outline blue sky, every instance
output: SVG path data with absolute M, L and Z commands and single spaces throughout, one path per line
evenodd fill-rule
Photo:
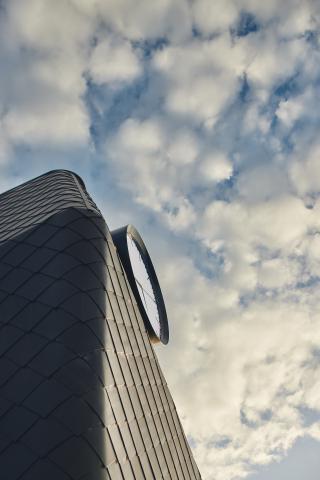
M 319 113 L 320 53 L 319 48 L 320 4 L 312 0 L 214 0 L 19 0 L 1 1 L 0 16 L 0 191 L 54 168 L 69 168 L 81 175 L 112 229 L 131 222 L 141 231 L 155 263 L 167 305 L 171 329 L 170 345 L 156 349 L 204 480 L 316 479 L 320 465 L 320 365 L 320 293 L 320 172 Z

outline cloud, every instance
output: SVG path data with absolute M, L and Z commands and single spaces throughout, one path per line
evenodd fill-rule
M 86 45 L 91 32 L 91 26 L 86 17 L 81 14 L 71 1 L 63 0 L 57 0 L 54 5 L 48 0 L 29 0 L 27 3 L 22 0 L 12 0 L 14 1 L 5 3 L 5 13 L 10 24 L 10 36 L 15 46 L 21 46 L 29 48 L 33 48 L 38 51 L 64 50 L 71 51 Z M 9 28 L 5 29 L 8 33 Z
M 229 37 L 225 35 L 211 41 L 202 42 L 196 39 L 191 40 L 189 44 L 182 46 L 168 47 L 157 53 L 154 58 L 153 64 L 156 71 L 161 75 L 166 86 L 165 106 L 168 112 L 189 117 L 194 121 L 202 122 L 211 127 L 215 124 L 218 115 L 234 98 L 239 87 L 239 79 L 244 70 L 244 64 L 242 58 L 242 46 L 233 46 Z M 231 58 L 224 63 L 223 57 L 226 54 Z
M 229 179 L 232 175 L 233 169 L 232 162 L 225 156 L 224 152 L 214 151 L 209 154 L 205 156 L 200 167 L 202 175 L 206 181 L 211 182 L 218 182 Z
M 317 122 L 317 115 L 312 115 L 309 102 L 315 99 L 301 68 L 309 67 L 308 52 L 311 46 L 295 34 L 310 26 L 309 19 L 281 29 L 279 18 L 284 18 L 284 12 L 274 4 L 269 9 L 246 3 L 260 26 L 248 34 L 232 39 L 221 21 L 219 32 L 214 26 L 200 27 L 196 37 L 181 45 L 163 46 L 152 53 L 151 66 L 157 80 L 157 95 L 164 100 L 157 114 L 143 109 L 144 96 L 135 117 L 126 120 L 116 133 L 106 140 L 107 158 L 124 188 L 142 205 L 162 220 L 164 229 L 170 228 L 177 237 L 177 247 L 170 258 L 162 257 L 160 273 L 171 317 L 173 346 L 160 354 L 187 431 L 192 440 L 204 478 L 222 480 L 245 478 L 256 465 L 264 465 L 280 459 L 301 436 L 316 435 L 316 423 L 307 428 L 299 410 L 305 405 L 316 410 L 319 386 L 310 387 L 316 371 L 315 351 L 319 348 L 319 334 L 314 313 L 318 300 L 316 289 L 319 266 L 317 251 L 318 208 L 317 197 L 316 143 L 302 162 L 300 153 L 306 141 L 303 136 L 295 138 L 291 152 L 284 140 L 305 117 Z M 230 15 L 228 27 L 234 29 L 239 13 Z M 294 76 L 297 80 L 296 92 L 287 86 Z M 186 399 L 185 384 L 191 382 L 194 387 Z M 243 100 L 241 90 L 245 77 L 248 89 Z M 187 242 L 193 242 L 192 258 L 187 258 L 190 246 Z M 312 208 L 305 197 L 313 194 Z M 189 373 L 181 375 L 187 364 Z M 174 362 L 177 367 L 173 372 L 170 366 Z M 208 38 L 213 31 L 217 36 Z
M 238 14 L 238 9 L 235 3 L 230 1 L 224 2 L 221 0 L 217 2 L 212 2 L 209 0 L 202 0 L 193 3 L 192 8 L 195 24 L 199 31 L 208 34 L 216 32 L 220 32 L 224 30 L 228 30 L 230 26 L 236 21 Z
M 305 54 L 304 43 L 304 39 L 295 39 L 291 41 L 280 41 L 268 36 L 266 39 L 263 33 L 256 44 L 252 46 L 252 61 L 248 68 L 248 79 L 261 88 L 271 88 L 277 82 L 279 83 L 284 81 L 295 73 L 301 64 Z
M 319 56 L 320 11 L 317 2 L 292 0 L 262 2 L 255 0 L 228 1 L 140 0 L 45 0 L 10 0 L 0 10 L 0 57 L 3 69 L 0 81 L 0 152 L 1 188 L 6 188 L 30 175 L 60 166 L 76 168 L 100 200 L 108 220 L 138 223 L 150 244 L 167 303 L 171 327 L 171 344 L 157 350 L 204 479 L 231 480 L 247 477 L 252 470 L 282 458 L 300 437 L 320 439 L 318 418 L 306 423 L 304 410 L 319 412 L 319 363 L 320 331 L 318 327 L 320 262 L 319 218 L 320 200 L 318 88 L 320 79 Z
M 74 144 L 81 143 L 89 139 L 88 130 L 89 126 L 87 116 L 84 107 L 80 105 L 70 105 L 60 100 L 59 104 L 55 103 L 53 109 L 50 104 L 37 106 L 33 105 L 26 109 L 20 107 L 12 108 L 5 116 L 3 120 L 5 130 L 9 138 L 13 143 L 32 144 L 38 143 L 58 145 Z
M 98 84 L 106 84 L 110 83 L 114 85 L 118 85 L 122 82 L 130 82 L 136 78 L 141 72 L 139 61 L 132 48 L 129 42 L 116 42 L 113 44 L 106 39 L 98 43 L 93 50 L 89 65 L 89 73 L 94 82 Z
M 197 154 L 197 144 L 194 136 L 186 131 L 178 131 L 173 139 L 159 117 L 142 121 L 133 118 L 125 121 L 115 136 L 106 142 L 107 155 L 112 159 L 116 175 L 120 175 L 123 186 L 131 191 L 137 201 L 159 213 L 176 229 L 184 228 L 192 222 L 194 217 L 193 208 L 183 192 L 183 187 L 186 180 L 184 176 L 188 177 L 190 165 L 194 162 Z M 179 173 L 181 181 L 176 181 Z M 131 182 L 134 177 L 136 182 Z
M 290 189 L 290 182 L 288 172 L 281 164 L 274 162 L 263 162 L 248 169 L 244 169 L 238 176 L 237 187 L 238 192 L 241 198 L 245 199 L 249 203 L 266 201 L 270 199 L 275 199 L 282 196 L 284 192 L 288 192 Z
M 59 0 L 54 6 L 49 2 L 40 2 L 36 0 L 27 3 L 15 0 L 5 6 L 1 20 L 3 26 L 0 53 L 3 69 L 3 73 L 0 83 L 0 96 L 3 130 L 8 142 L 13 145 L 22 144 L 31 145 L 36 144 L 75 145 L 89 142 L 89 120 L 83 99 L 85 91 L 85 82 L 82 75 L 86 62 L 86 53 L 82 48 L 88 41 L 90 28 L 86 20 L 73 9 L 69 2 Z
M 297 283 L 299 273 L 300 273 L 299 265 L 297 261 L 290 261 L 282 259 L 276 258 L 264 261 L 259 269 L 258 278 L 258 283 L 263 287 L 268 289 L 281 288 Z
M 179 41 L 183 40 L 191 28 L 190 13 L 188 7 L 188 3 L 184 0 L 157 0 L 151 4 L 147 3 L 143 0 L 113 0 L 106 2 L 101 0 L 95 1 L 90 1 L 82 0 L 80 1 L 72 0 L 72 3 L 89 17 L 93 17 L 98 16 L 113 31 L 126 38 L 133 40 L 137 40 L 154 38 L 166 36 L 173 41 Z
M 169 364 L 175 359 L 179 367 L 173 374 L 179 393 L 176 399 L 183 413 L 188 430 L 195 432 L 198 440 L 196 452 L 201 460 L 204 478 L 235 478 L 243 476 L 253 463 L 264 464 L 276 459 L 291 446 L 297 437 L 305 435 L 297 407 L 305 402 L 301 383 L 318 393 L 317 382 L 311 381 L 316 372 L 313 362 L 313 349 L 320 339 L 311 332 L 316 321 L 304 305 L 290 304 L 285 299 L 261 297 L 244 309 L 237 306 L 236 296 L 231 304 L 222 300 L 227 297 L 229 289 L 217 291 L 217 285 L 213 282 L 203 285 L 198 273 L 191 266 L 186 278 L 190 279 L 190 299 L 180 299 L 182 305 L 178 311 L 174 311 L 174 319 L 185 327 L 179 331 L 181 347 L 192 343 L 196 351 L 187 350 L 182 359 L 174 357 L 176 352 L 163 360 Z M 193 393 L 186 398 L 183 394 L 183 379 L 178 376 L 184 364 L 190 365 L 189 372 L 194 388 Z M 186 275 L 181 258 L 171 267 L 181 271 L 181 276 Z M 209 398 L 214 406 L 208 416 L 207 406 Z M 206 307 L 210 298 L 214 298 L 209 312 Z M 194 407 L 196 403 L 198 411 L 195 424 Z M 210 439 L 210 443 L 203 443 L 203 439 Z M 316 403 L 308 403 L 314 407 Z
M 316 142 L 303 159 L 297 158 L 292 163 L 290 171 L 292 180 L 297 190 L 300 194 L 314 193 L 319 191 L 320 172 L 319 167 L 319 157 L 320 151 L 319 146 Z
M 167 154 L 169 158 L 173 163 L 178 164 L 189 164 L 195 161 L 198 155 L 199 151 L 199 147 L 198 142 L 196 136 L 191 133 L 193 132 L 184 131 L 180 131 L 182 132 L 177 132 L 172 141 L 169 145 L 167 150 Z

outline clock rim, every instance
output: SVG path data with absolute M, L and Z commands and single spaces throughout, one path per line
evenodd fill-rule
M 169 340 L 169 331 L 167 315 L 164 300 L 158 279 L 154 267 L 147 249 L 143 240 L 136 228 L 133 225 L 129 224 L 111 232 L 111 235 L 117 249 L 131 288 L 150 338 L 153 343 L 160 343 L 167 344 Z M 150 320 L 142 301 L 136 282 L 129 253 L 128 239 L 129 234 L 136 244 L 141 256 L 148 274 L 153 291 L 159 316 L 160 330 L 159 337 L 153 328 Z

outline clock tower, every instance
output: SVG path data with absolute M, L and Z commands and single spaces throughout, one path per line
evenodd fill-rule
M 0 480 L 118 480 L 201 479 L 152 344 L 168 341 L 168 323 L 162 294 L 150 257 L 138 232 L 131 225 L 111 233 L 101 213 L 89 195 L 81 178 L 71 171 L 57 170 L 43 175 L 0 195 Z

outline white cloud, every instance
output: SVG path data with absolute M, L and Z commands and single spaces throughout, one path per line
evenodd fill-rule
M 82 96 L 85 92 L 84 72 L 89 39 L 92 29 L 91 23 L 65 0 L 58 0 L 53 6 L 52 2 L 33 0 L 29 2 L 14 0 L 5 7 L 5 28 L 2 32 L 3 36 L 0 51 L 0 56 L 3 66 L 3 73 L 0 83 L 0 101 L 6 141 L 13 146 L 21 143 L 29 145 L 47 144 L 53 146 L 75 146 L 89 143 L 89 119 Z
M 199 147 L 198 142 L 194 134 L 190 132 L 186 131 L 182 131 L 177 133 L 168 147 L 167 153 L 170 160 L 174 163 L 181 164 L 188 164 L 194 162 L 199 152 Z
M 284 193 L 290 191 L 290 184 L 287 170 L 280 164 L 274 163 L 262 163 L 248 169 L 246 169 L 239 174 L 237 185 L 237 189 L 240 196 L 250 203 L 265 201 L 273 198 L 282 197 Z
M 213 2 L 209 0 L 200 0 L 193 3 L 192 8 L 195 24 L 200 31 L 206 34 L 227 30 L 236 20 L 239 12 L 235 3 L 228 0 L 226 1 L 220 0 Z
M 291 261 L 277 258 L 272 259 L 264 261 L 259 269 L 258 278 L 258 283 L 264 287 L 269 289 L 285 287 L 286 286 L 291 285 L 297 282 L 299 271 L 299 266 L 296 261 Z
M 295 32 L 297 31 L 297 25 L 300 25 L 302 29 L 307 24 L 308 24 L 306 19 L 309 19 L 309 14 L 314 13 L 315 9 L 312 1 L 290 0 L 283 0 L 280 5 L 276 0 L 271 0 L 267 2 L 262 2 L 255 0 L 241 0 L 240 4 L 243 9 L 251 13 L 257 17 L 258 21 L 263 22 L 263 24 L 268 24 L 270 22 L 275 23 L 277 27 L 281 29 L 284 25 L 286 31 Z
M 264 32 L 258 38 L 257 42 L 249 44 L 248 47 L 251 51 L 252 59 L 247 71 L 249 80 L 255 83 L 257 87 L 269 89 L 276 83 L 283 82 L 295 73 L 298 68 L 303 62 L 305 55 L 305 47 L 303 39 L 295 39 L 291 41 L 279 41 L 278 37 L 266 36 Z
M 175 312 L 177 322 L 182 318 L 190 322 L 181 341 L 191 357 L 194 392 L 187 400 L 183 395 L 182 379 L 173 379 L 178 385 L 178 405 L 185 415 L 187 427 L 199 442 L 196 452 L 202 464 L 204 477 L 220 479 L 245 477 L 251 463 L 264 464 L 276 459 L 291 447 L 297 438 L 306 434 L 298 408 L 306 402 L 303 397 L 309 389 L 306 375 L 316 367 L 313 363 L 313 350 L 319 346 L 320 332 L 315 326 L 312 306 L 295 285 L 304 279 L 298 259 L 299 247 L 308 235 L 309 228 L 318 222 L 318 216 L 304 207 L 302 202 L 292 197 L 282 197 L 258 205 L 214 202 L 209 206 L 202 220 L 200 233 L 207 245 L 221 245 L 213 252 L 224 251 L 224 267 L 215 279 L 205 280 L 192 266 L 187 276 L 193 280 L 188 285 L 188 300 L 184 302 L 184 310 Z M 254 292 L 253 300 L 244 307 L 238 302 L 223 305 L 223 300 L 231 291 L 245 294 L 249 291 Z M 195 426 L 192 411 L 196 403 L 200 412 Z M 255 291 L 257 285 L 267 289 L 266 294 L 260 297 Z M 205 407 L 211 400 L 215 406 L 208 418 Z M 279 258 L 268 259 L 268 251 L 281 253 Z M 316 399 L 319 384 L 308 394 Z M 308 406 L 315 409 L 316 401 L 309 400 Z M 206 447 L 203 441 L 204 437 L 212 440 Z M 222 285 L 224 289 L 216 292 L 217 285 Z M 173 362 L 172 357 L 166 358 L 163 362 Z M 221 440 L 225 447 L 218 446 Z M 291 254 L 297 258 L 285 257 Z M 306 388 L 301 389 L 301 381 Z
M 101 19 L 114 31 L 126 38 L 133 40 L 150 39 L 165 36 L 174 41 L 182 41 L 189 33 L 191 29 L 191 25 L 190 14 L 186 0 L 156 0 L 151 3 L 147 3 L 143 0 L 108 0 L 108 2 L 101 0 L 80 1 L 72 0 L 73 3 L 90 17 L 97 16 Z
M 320 74 L 318 42 L 319 9 L 317 2 L 292 0 L 262 2 L 255 0 L 228 1 L 140 0 L 29 0 L 11 0 L 1 12 L 0 57 L 3 66 L 0 81 L 0 159 L 2 187 L 9 185 L 17 171 L 28 171 L 30 160 L 24 165 L 15 152 L 29 151 L 31 158 L 37 149 L 49 148 L 58 158 L 65 147 L 71 155 L 82 146 L 89 179 L 98 177 L 104 189 L 112 190 L 112 202 L 105 209 L 114 208 L 117 217 L 120 196 L 127 208 L 120 218 L 141 216 L 144 226 L 146 213 L 158 227 L 153 249 L 159 257 L 159 274 L 170 313 L 171 344 L 159 354 L 187 433 L 194 438 L 196 456 L 204 479 L 233 480 L 246 477 L 253 463 L 264 465 L 281 457 L 301 435 L 310 435 L 320 439 L 318 423 L 306 427 L 301 410 L 302 406 L 319 410 L 318 352 L 320 347 L 318 279 L 320 275 L 319 207 L 320 203 L 318 84 Z M 240 15 L 250 14 L 258 29 L 238 38 L 236 31 Z M 44 159 L 39 172 L 55 166 Z M 137 79 L 138 88 L 120 90 Z M 100 168 L 103 153 L 107 174 Z M 98 147 L 97 158 L 93 152 L 92 139 Z M 157 254 L 160 242 L 168 246 Z M 94 89 L 87 85 L 88 77 L 94 82 Z
M 146 113 L 141 107 L 136 116 L 124 121 L 117 132 L 106 140 L 107 158 L 118 180 L 135 200 L 164 220 L 163 228 L 174 230 L 182 246 L 186 238 L 195 244 L 196 252 L 189 258 L 177 249 L 161 259 L 159 273 L 166 296 L 172 327 L 172 345 L 159 352 L 187 431 L 195 441 L 195 452 L 205 479 L 232 480 L 246 477 L 255 463 L 263 465 L 280 458 L 299 437 L 308 434 L 299 409 L 304 403 L 315 409 L 318 387 L 311 388 L 310 378 L 314 378 L 314 350 L 320 346 L 320 331 L 315 326 L 314 309 L 319 300 L 311 281 L 320 266 L 316 231 L 319 222 L 318 207 L 306 208 L 304 194 L 311 191 L 302 184 L 316 183 L 317 174 L 313 154 L 291 166 L 282 138 L 303 117 L 310 116 L 309 100 L 314 98 L 313 91 L 280 98 L 278 104 L 272 99 L 273 89 L 296 74 L 303 65 L 311 71 L 306 42 L 294 34 L 309 25 L 307 13 L 302 21 L 279 29 L 287 8 L 279 8 L 274 1 L 265 6 L 252 2 L 243 2 L 243 8 L 253 12 L 264 29 L 239 40 L 223 33 L 209 39 L 210 33 L 234 27 L 239 10 L 230 1 L 224 10 L 225 22 L 210 15 L 205 19 L 199 3 L 194 5 L 193 15 L 198 16 L 196 25 L 208 39 L 190 39 L 185 43 L 166 46 L 152 54 L 151 63 L 159 97 L 164 102 L 160 112 Z M 239 102 L 234 132 L 228 124 L 235 112 L 235 102 L 245 72 L 250 89 L 247 104 Z M 233 184 L 221 191 L 221 182 L 233 177 Z M 191 393 L 186 397 L 185 383 L 194 385 Z M 279 121 L 279 132 L 274 133 L 275 113 Z M 300 151 L 296 142 L 294 156 Z M 182 374 L 187 363 L 188 374 Z
M 320 187 L 320 164 L 319 160 L 320 152 L 320 148 L 317 143 L 311 146 L 310 150 L 303 153 L 299 151 L 299 157 L 297 154 L 297 158 L 293 160 L 290 170 L 292 180 L 295 187 L 300 195 L 318 192 Z
M 12 152 L 11 151 L 10 143 L 8 141 L 7 135 L 5 131 L 3 123 L 1 121 L 0 126 L 0 165 L 5 164 L 8 162 Z
M 269 462 L 291 446 L 297 437 L 304 434 L 297 407 L 302 401 L 301 383 L 310 370 L 315 375 L 314 366 L 304 367 L 305 363 L 312 359 L 312 350 L 319 342 L 319 334 L 315 335 L 313 331 L 314 321 L 305 306 L 291 305 L 279 299 L 257 301 L 245 310 L 226 302 L 223 310 L 219 306 L 229 290 L 216 292 L 215 281 L 205 282 L 191 266 L 186 274 L 184 261 L 180 258 L 170 268 L 178 271 L 191 280 L 188 298 L 177 299 L 181 308 L 173 313 L 176 322 L 183 318 L 184 329 L 179 330 L 178 348 L 184 348 L 185 355 L 180 362 L 190 365 L 194 389 L 187 399 L 183 393 L 183 378 L 179 378 L 179 368 L 171 374 L 179 387 L 177 401 L 185 416 L 187 426 L 200 442 L 196 450 L 204 466 L 203 477 L 222 479 L 245 475 L 246 462 L 263 464 Z M 180 361 L 174 349 L 169 357 L 167 351 L 163 353 L 162 360 L 167 363 Z M 205 411 L 210 398 L 214 407 L 209 417 Z M 172 280 L 172 286 L 168 288 L 169 302 L 174 294 L 175 281 Z M 210 438 L 212 443 L 206 447 L 199 439 Z M 309 386 L 318 392 L 317 383 L 310 379 Z M 192 414 L 195 403 L 198 407 L 197 422 Z M 223 448 L 219 447 L 219 439 L 229 439 Z M 179 281 L 179 276 L 175 274 L 175 280 Z M 206 309 L 209 302 L 212 309 Z M 244 416 L 241 422 L 240 410 Z
M 128 152 L 153 154 L 157 152 L 162 148 L 163 140 L 163 134 L 161 126 L 156 120 L 139 121 L 136 119 L 127 119 L 121 127 L 118 133 L 118 138 L 119 148 L 122 148 Z
M 294 1 L 295 5 L 291 5 L 291 9 L 285 9 L 287 10 L 286 14 L 283 14 L 278 26 L 280 34 L 287 37 L 297 36 L 309 31 L 313 30 L 316 24 L 315 20 L 315 16 L 314 5 L 312 7 L 312 2 L 307 1 L 305 2 Z
M 304 90 L 302 94 L 297 95 L 285 100 L 281 100 L 277 109 L 276 112 L 277 117 L 279 118 L 285 127 L 289 129 L 293 127 L 297 121 L 302 121 L 307 119 L 311 120 L 315 120 L 318 116 L 318 112 L 313 109 L 314 102 L 318 100 L 318 94 L 317 89 L 307 86 Z
M 200 166 L 201 173 L 206 181 L 211 182 L 219 182 L 223 180 L 229 179 L 232 175 L 233 169 L 232 164 L 223 152 L 213 152 L 207 155 L 202 162 Z
M 169 183 L 167 188 L 163 188 L 164 184 L 164 177 L 166 173 L 167 160 L 162 150 L 162 145 L 164 134 L 161 124 L 156 119 L 141 121 L 134 119 L 128 119 L 121 126 L 115 137 L 106 141 L 106 150 L 107 158 L 111 158 L 118 176 L 121 171 L 121 184 L 132 192 L 136 200 L 144 205 L 148 205 L 156 211 L 161 211 L 162 204 L 170 200 L 171 196 L 171 186 Z M 158 184 L 155 182 L 158 178 Z
M 67 99 L 78 99 L 85 93 L 85 83 L 82 76 L 85 63 L 85 57 L 81 55 L 75 55 L 74 52 L 61 52 L 55 53 L 53 50 L 48 56 L 37 58 L 33 58 L 28 67 L 30 77 L 29 81 L 38 84 L 40 89 L 47 89 L 47 94 L 51 93 L 63 96 Z
M 198 150 L 196 137 L 185 130 L 181 130 L 172 135 L 160 119 L 139 120 L 131 118 L 125 121 L 115 136 L 106 142 L 106 155 L 112 160 L 115 171 L 121 178 L 120 182 L 127 189 L 131 191 L 137 202 L 161 214 L 162 218 L 174 229 L 181 230 L 192 224 L 195 218 L 195 212 L 193 206 L 186 197 L 184 191 L 184 185 L 191 173 L 189 169 L 196 157 Z
M 285 126 L 291 128 L 296 120 L 300 118 L 303 111 L 303 106 L 299 101 L 295 100 L 291 100 L 287 101 L 283 100 L 280 103 L 276 113 L 278 118 L 282 121 Z
M 12 0 L 6 4 L 5 8 L 7 13 L 11 31 L 10 37 L 25 47 L 32 48 L 38 51 L 46 51 L 57 50 L 72 51 L 76 48 L 85 48 L 92 30 L 91 25 L 87 17 L 83 16 L 73 4 L 67 0 L 58 0 L 53 3 L 49 0 L 28 0 L 28 2 L 21 0 Z
M 306 257 L 307 266 L 311 276 L 320 277 L 320 238 L 318 233 L 314 234 L 316 235 L 312 235 L 307 238 L 302 246 L 303 252 Z
M 253 103 L 248 109 L 245 114 L 243 121 L 243 127 L 244 133 L 251 134 L 255 131 L 257 131 L 264 136 L 265 136 L 269 133 L 271 125 L 272 117 L 269 112 L 262 108 L 263 102 L 266 98 L 263 98 L 261 103 L 259 100 Z
M 232 101 L 239 86 L 239 77 L 243 74 L 245 66 L 245 53 L 242 48 L 242 44 L 232 45 L 231 39 L 225 35 L 211 41 L 193 41 L 188 45 L 177 47 L 169 47 L 159 52 L 154 59 L 154 68 L 162 75 L 167 87 L 166 106 L 169 112 L 182 115 L 186 115 L 197 121 L 206 122 L 213 126 L 217 119 L 218 115 L 224 107 Z M 228 56 L 228 61 L 222 60 Z
M 89 73 L 94 81 L 99 84 L 110 83 L 116 86 L 118 82 L 129 82 L 135 79 L 141 72 L 141 67 L 139 61 L 132 48 L 129 42 L 117 42 L 111 43 L 107 38 L 98 43 L 93 50 L 89 65 Z
M 286 249 L 287 252 L 291 251 L 295 246 L 306 234 L 313 220 L 313 215 L 311 211 L 306 208 L 301 200 L 292 196 L 284 196 L 283 198 L 275 199 L 253 207 L 249 211 L 252 216 L 250 220 L 249 227 L 251 229 L 254 240 L 272 249 Z
M 89 141 L 89 127 L 87 114 L 83 106 L 75 104 L 68 105 L 66 102 L 60 101 L 59 104 L 54 104 L 52 109 L 50 104 L 30 106 L 27 108 L 19 107 L 13 108 L 4 116 L 3 121 L 8 137 L 13 143 L 32 144 L 44 144 L 52 146 L 66 145 L 64 146 L 80 145 Z
M 223 88 L 224 82 L 224 78 L 220 78 L 219 81 L 213 81 L 211 76 L 201 78 L 187 79 L 184 84 L 179 83 L 171 89 L 168 95 L 166 104 L 169 111 L 183 115 L 189 115 L 194 118 L 205 121 L 210 121 L 214 124 L 221 109 L 225 104 L 231 92 Z

